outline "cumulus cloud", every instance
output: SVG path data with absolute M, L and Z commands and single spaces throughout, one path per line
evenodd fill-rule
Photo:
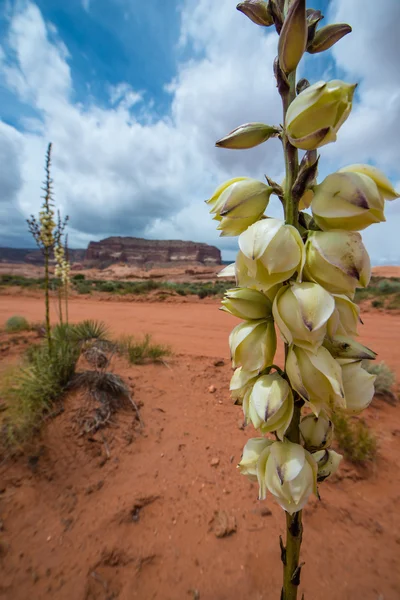
M 281 123 L 281 107 L 271 73 L 277 40 L 276 34 L 256 27 L 235 9 L 236 0 L 185 0 L 182 6 L 180 45 L 183 56 L 191 55 L 178 65 L 175 78 L 166 86 L 172 100 L 169 114 L 161 118 L 155 117 L 145 91 L 133 89 L 126 81 L 112 87 L 105 81 L 105 90 L 111 99 L 108 108 L 95 102 L 80 104 L 76 99 L 68 51 L 52 25 L 46 22 L 37 6 L 31 2 L 20 3 L 11 18 L 6 42 L 0 50 L 0 73 L 8 87 L 36 113 L 37 117 L 24 120 L 21 132 L 10 126 L 0 127 L 0 152 L 15 156 L 14 175 L 9 168 L 0 174 L 0 190 L 19 217 L 37 211 L 40 203 L 40 183 L 46 145 L 50 139 L 54 145 L 54 176 L 57 202 L 71 218 L 71 244 L 84 245 L 91 239 L 113 234 L 161 238 L 191 239 L 215 244 L 225 250 L 225 258 L 233 258 L 237 243 L 236 239 L 219 238 L 203 202 L 218 184 L 230 177 L 244 175 L 262 178 L 265 173 L 279 181 L 284 176 L 281 152 L 277 139 L 248 152 L 223 151 L 214 147 L 214 141 L 241 123 L 260 120 L 273 124 Z M 371 161 L 400 178 L 398 152 L 391 133 L 398 129 L 399 99 L 394 74 L 400 68 L 395 59 L 395 18 L 376 25 L 373 0 L 353 0 L 350 8 L 345 0 L 337 0 L 334 18 L 357 23 L 350 43 L 346 37 L 333 55 L 338 66 L 346 76 L 361 80 L 357 107 L 340 134 L 340 143 L 322 152 L 330 169 L 352 162 Z M 379 233 L 367 239 L 373 259 L 399 260 L 399 247 L 391 248 L 390 241 L 381 235 L 384 227 L 393 228 L 400 214 L 394 210 L 391 222 L 379 228 Z M 379 46 L 384 31 L 386 37 L 384 48 L 375 54 L 372 48 Z M 380 69 L 380 64 L 387 54 L 393 64 Z M 396 9 L 400 8 L 396 0 L 381 0 Z M 382 132 L 382 106 L 385 106 L 385 124 Z M 276 203 L 269 212 L 279 215 Z M 360 47 L 369 60 L 360 57 Z M 363 5 L 358 13 L 353 5 Z M 376 38 L 371 44 L 371 29 Z

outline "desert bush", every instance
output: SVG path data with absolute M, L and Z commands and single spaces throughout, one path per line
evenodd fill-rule
M 381 300 L 376 299 L 371 302 L 372 307 L 377 308 L 382 308 L 384 306 L 384 302 Z
M 82 280 L 78 280 L 73 282 L 74 286 L 74 289 L 80 294 L 91 294 L 92 292 L 92 287 L 91 282 Z
M 357 418 L 351 418 L 341 411 L 335 411 L 331 416 L 334 426 L 334 435 L 337 442 L 346 459 L 354 463 L 365 463 L 375 461 L 377 453 L 377 441 L 375 436 L 363 419 Z
M 150 334 L 146 334 L 142 340 L 135 340 L 132 336 L 122 337 L 118 342 L 118 348 L 121 353 L 126 355 L 131 364 L 142 364 L 145 362 L 157 362 L 161 361 L 166 357 L 171 355 L 171 350 L 169 346 L 152 343 Z
M 61 396 L 66 387 L 73 377 L 80 352 L 78 344 L 71 342 L 70 333 L 67 327 L 63 329 L 59 327 L 56 335 L 52 336 L 52 348 L 50 353 L 47 343 L 30 348 L 23 367 L 16 366 L 3 377 L 1 384 L 1 394 L 7 405 L 6 417 L 3 421 L 2 432 L 2 443 L 10 449 L 21 446 L 31 438 L 40 426 L 43 416 Z
M 5 328 L 6 332 L 12 333 L 29 330 L 30 326 L 26 318 L 21 316 L 16 315 L 11 317 L 6 321 Z
M 81 273 L 77 273 L 72 276 L 72 281 L 76 282 L 77 281 L 84 281 L 85 279 L 85 275 Z
M 396 380 L 395 374 L 385 362 L 375 363 L 371 361 L 363 361 L 363 367 L 370 373 L 376 375 L 375 386 L 375 393 L 380 394 L 392 394 L 392 390 Z
M 395 310 L 400 309 L 400 293 L 397 293 L 392 297 L 390 301 L 387 305 L 387 308 L 390 310 Z

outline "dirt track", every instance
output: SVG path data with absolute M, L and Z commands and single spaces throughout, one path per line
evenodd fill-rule
M 142 303 L 108 302 L 73 299 L 70 309 L 72 319 L 94 318 L 106 321 L 115 334 L 153 333 L 155 340 L 171 344 L 176 354 L 168 365 L 130 366 L 118 358 L 113 369 L 131 383 L 136 401 L 143 403 L 142 414 L 145 424 L 143 435 L 133 428 L 133 413 L 125 410 L 104 433 L 111 455 L 106 461 L 103 439 L 97 434 L 91 441 L 78 435 L 77 420 L 83 397 L 75 394 L 66 399 L 64 413 L 49 423 L 36 447 L 37 463 L 9 463 L 0 467 L 0 570 L 0 600 L 186 600 L 278 600 L 281 577 L 278 537 L 283 532 L 284 512 L 270 499 L 264 503 L 257 502 L 257 486 L 238 474 L 235 468 L 247 437 L 255 436 L 251 428 L 241 430 L 241 410 L 229 399 L 228 384 L 231 371 L 227 359 L 223 367 L 214 366 L 215 358 L 228 358 L 227 335 L 237 320 L 218 311 L 218 303 Z M 367 420 L 378 436 L 381 455 L 371 472 L 365 472 L 345 463 L 338 478 L 321 486 L 322 502 L 313 499 L 305 510 L 304 561 L 301 588 L 306 600 L 400 600 L 400 487 L 398 466 L 400 462 L 400 409 L 377 401 L 367 412 Z M 400 317 L 371 312 L 364 315 L 363 340 L 400 374 L 400 351 L 398 344 Z M 11 314 L 22 314 L 32 321 L 41 321 L 43 308 L 41 299 L 0 297 L 0 327 Z M 218 509 L 236 521 L 237 532 L 220 540 L 214 535 L 212 517 Z M 209 385 L 217 387 L 214 393 L 209 392 Z
M 117 335 L 139 335 L 150 332 L 159 342 L 170 344 L 175 352 L 198 356 L 219 357 L 229 357 L 229 351 L 227 338 L 230 331 L 239 321 L 233 317 L 218 310 L 219 302 L 208 300 L 201 302 L 182 301 L 167 303 L 156 303 L 112 301 L 72 298 L 70 302 L 70 317 L 73 322 L 88 318 L 102 320 L 110 325 L 112 332 Z M 398 342 L 400 330 L 400 315 L 383 314 L 377 311 L 363 313 L 364 326 L 360 326 L 360 341 L 373 348 L 378 354 L 378 360 L 383 360 L 400 373 L 400 346 Z M 0 328 L 11 315 L 21 314 L 31 322 L 43 321 L 43 302 L 41 298 L 0 296 Z M 55 304 L 54 299 L 52 303 L 53 316 L 55 319 Z

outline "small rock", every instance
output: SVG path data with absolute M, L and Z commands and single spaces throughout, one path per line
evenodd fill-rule
M 210 385 L 208 389 L 209 393 L 215 393 L 216 391 L 216 387 L 214 385 Z
M 212 458 L 210 465 L 214 467 L 219 465 L 220 461 L 220 459 L 216 457 Z
M 225 366 L 225 364 L 224 360 L 220 359 L 222 360 L 217 360 L 214 362 L 214 366 L 217 367 L 221 367 Z
M 243 420 L 242 419 L 238 421 L 238 429 L 243 430 L 244 430 L 245 426 L 245 424 Z
M 220 538 L 228 536 L 236 532 L 237 528 L 236 521 L 235 517 L 232 515 L 228 515 L 226 511 L 221 510 L 215 512 L 213 518 L 211 522 L 213 531 L 216 537 Z

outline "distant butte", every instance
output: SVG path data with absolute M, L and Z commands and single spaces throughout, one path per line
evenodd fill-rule
M 90 242 L 87 250 L 81 249 L 70 249 L 69 253 L 71 263 L 81 263 L 85 267 L 104 268 L 114 264 L 119 263 L 146 268 L 178 265 L 203 265 L 212 266 L 221 264 L 221 253 L 219 249 L 207 244 L 188 241 L 170 240 L 152 240 L 130 237 L 121 237 L 113 236 L 97 242 Z M 33 249 L 19 249 L 2 247 L 0 251 L 0 262 L 15 263 L 24 263 L 36 265 L 43 265 L 43 257 L 39 250 Z

